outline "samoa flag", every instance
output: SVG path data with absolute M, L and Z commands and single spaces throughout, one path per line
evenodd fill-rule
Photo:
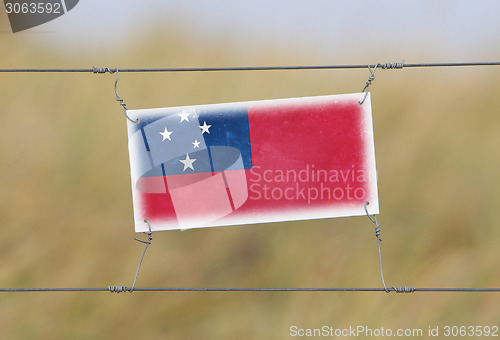
M 133 119 L 138 119 L 139 123 L 128 122 L 129 150 L 135 224 L 135 232 L 148 231 L 144 219 L 148 218 L 153 230 L 169 230 L 348 216 L 365 215 L 364 203 L 369 200 L 371 213 L 378 214 L 378 199 L 370 95 L 359 105 L 365 94 L 352 94 L 167 108 L 138 110 L 130 110 L 126 113 Z

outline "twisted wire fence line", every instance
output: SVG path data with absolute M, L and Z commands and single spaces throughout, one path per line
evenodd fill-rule
M 382 292 L 386 293 L 385 288 L 233 288 L 196 288 L 160 287 L 134 287 L 133 292 Z M 0 293 L 25 292 L 112 292 L 116 293 L 127 292 L 132 292 L 129 288 L 124 286 L 111 286 L 103 288 L 0 288 Z M 472 293 L 487 292 L 493 292 L 500 293 L 500 288 L 425 288 L 409 287 L 410 290 L 394 291 L 397 293 L 410 293 L 421 292 L 425 293 L 434 292 L 468 292 Z
M 477 66 L 500 66 L 500 62 L 463 62 L 429 63 L 411 63 L 398 62 L 394 63 L 356 64 L 326 65 L 312 65 L 268 66 L 247 66 L 225 67 L 185 67 L 163 68 L 116 68 L 104 67 L 82 68 L 6 68 L 0 69 L 0 72 L 7 73 L 94 73 L 113 73 L 117 71 L 122 72 L 204 72 L 227 71 L 257 71 L 280 70 L 317 70 L 340 69 L 362 69 L 378 67 L 384 69 L 418 68 L 431 67 L 454 67 Z

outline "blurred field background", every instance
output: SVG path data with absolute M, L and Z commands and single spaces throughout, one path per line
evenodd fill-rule
M 0 227 L 0 287 L 106 287 L 110 285 L 131 285 L 143 246 L 134 239 L 125 116 L 114 98 L 114 75 L 74 74 L 4 74 L 0 74 Z M 443 287 L 500 287 L 498 208 L 500 204 L 500 134 L 499 67 L 470 68 L 378 70 L 371 90 L 381 212 L 380 217 L 385 280 L 388 286 Z M 287 339 L 290 325 L 311 329 L 325 325 L 341 328 L 360 325 L 376 328 L 423 328 L 448 325 L 500 325 L 499 293 L 417 293 L 404 295 L 376 293 L 152 293 L 115 294 L 103 293 L 0 293 L 0 339 Z M 155 233 L 139 275 L 137 287 L 380 287 L 377 247 L 372 224 L 366 217 L 336 219 Z M 294 46 L 276 48 L 271 45 L 250 56 L 225 41 L 194 42 L 195 34 L 176 22 L 152 26 L 148 37 L 98 52 L 82 49 L 65 54 L 35 42 L 42 34 L 11 35 L 5 16 L 1 15 L 0 25 L 6 33 L 0 34 L 0 67 L 159 67 L 357 63 L 400 61 L 400 56 L 382 49 L 346 60 L 328 59 L 328 55 Z M 131 109 L 361 92 L 369 70 L 335 71 L 291 71 L 153 74 L 120 74 L 119 93 Z M 407 62 L 432 61 L 423 52 Z M 161 34 L 175 29 L 176 37 Z M 487 55 L 482 60 L 497 60 L 494 55 Z M 463 61 L 458 54 L 452 61 Z

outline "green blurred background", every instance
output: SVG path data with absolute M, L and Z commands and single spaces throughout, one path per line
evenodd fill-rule
M 0 73 L 0 287 L 105 287 L 109 285 L 131 285 L 143 247 L 134 238 L 125 117 L 114 97 L 114 76 L 83 73 L 40 74 Z M 136 8 L 129 0 L 116 5 L 117 13 L 95 1 L 88 1 L 56 21 L 22 33 L 12 34 L 5 13 L 0 13 L 0 68 L 176 67 L 250 66 L 398 62 L 500 61 L 499 26 L 489 19 L 500 8 L 495 2 L 482 1 L 465 15 L 452 29 L 439 28 L 455 19 L 445 6 L 427 6 L 416 15 L 408 8 L 392 9 L 393 26 L 381 9 L 368 10 L 365 5 L 331 14 L 331 21 L 342 21 L 336 32 L 328 32 L 328 25 L 314 19 L 325 3 L 293 5 L 294 10 L 314 8 L 302 21 L 275 8 L 265 17 L 266 6 L 261 1 L 240 10 L 241 19 L 224 20 L 235 8 L 223 12 L 198 2 L 196 6 L 172 0 L 168 10 L 155 1 L 146 1 L 152 13 L 133 18 Z M 499 161 L 500 132 L 499 67 L 378 70 L 371 90 L 379 187 L 385 280 L 389 286 L 444 287 L 500 287 L 498 208 L 500 204 Z M 103 293 L 0 293 L 0 339 L 288 339 L 290 325 L 303 328 L 365 326 L 376 328 L 423 328 L 448 325 L 500 325 L 499 293 L 418 293 L 401 295 L 380 293 L 130 293 L 120 294 Z M 346 218 L 155 233 L 139 275 L 137 287 L 380 287 L 377 246 L 372 223 L 365 217 Z M 329 71 L 295 71 L 120 74 L 119 93 L 131 109 L 361 92 L 369 70 L 333 70 Z M 451 6 L 463 6 L 460 2 L 444 2 Z

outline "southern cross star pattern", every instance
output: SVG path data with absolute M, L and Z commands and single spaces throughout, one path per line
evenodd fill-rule
M 183 172 L 187 170 L 188 168 L 194 171 L 194 167 L 193 163 L 197 160 L 194 158 L 190 158 L 189 153 L 187 153 L 185 159 L 178 160 L 184 165 Z M 168 127 L 165 126 L 163 131 L 158 133 L 162 136 L 162 142 L 168 141 L 172 141 L 172 137 L 173 131 L 168 131 Z M 184 110 L 177 115 L 180 117 L 180 123 L 185 122 L 183 121 L 190 122 L 189 117 L 191 113 Z M 208 125 L 205 120 L 202 126 L 198 126 L 201 130 L 201 135 L 206 134 L 204 133 L 210 134 L 210 129 L 212 125 Z M 193 149 L 200 148 L 200 142 L 196 139 L 190 144 L 193 144 Z M 198 117 L 193 117 L 196 118 Z
M 130 158 L 136 232 L 145 231 L 144 219 L 148 218 L 156 230 L 184 229 L 188 228 L 350 216 L 365 215 L 364 202 L 370 201 L 370 213 L 378 213 L 376 174 L 370 99 L 368 94 L 363 106 L 357 103 L 366 95 L 361 94 L 284 99 L 265 101 L 217 104 L 138 110 L 132 110 L 128 113 L 138 119 L 139 123 L 128 122 Z

